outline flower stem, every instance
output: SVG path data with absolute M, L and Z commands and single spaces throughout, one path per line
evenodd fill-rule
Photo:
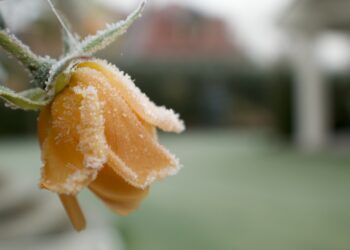
M 68 195 L 60 194 L 59 197 L 66 211 L 75 230 L 79 232 L 80 231 L 84 229 L 86 225 L 85 218 L 78 202 L 76 197 L 72 195 Z

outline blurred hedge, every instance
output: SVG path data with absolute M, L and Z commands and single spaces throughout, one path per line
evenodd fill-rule
M 249 64 L 240 64 L 230 61 L 212 59 L 208 60 L 182 60 L 169 62 L 165 60 L 138 61 L 134 62 L 125 60 L 121 63 L 117 61 L 113 62 L 123 70 L 129 73 L 143 91 L 158 104 L 170 107 L 179 112 L 188 126 L 205 127 L 270 128 L 287 138 L 293 134 L 293 75 L 288 66 L 280 66 L 266 70 L 262 70 Z M 337 75 L 330 78 L 329 90 L 334 101 L 333 112 L 334 130 L 350 128 L 350 79 L 349 75 Z M 35 120 L 38 115 L 34 112 L 12 111 L 0 106 L 0 113 L 1 120 L 0 127 L 0 136 L 30 133 L 34 133 L 36 124 Z

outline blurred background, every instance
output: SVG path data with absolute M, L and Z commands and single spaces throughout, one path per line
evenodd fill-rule
M 0 105 L 0 233 L 0 249 L 79 249 L 173 250 L 182 249 L 350 249 L 350 70 L 350 14 L 350 1 L 346 0 L 216 0 L 150 0 L 144 14 L 122 38 L 97 56 L 113 63 L 132 76 L 138 86 L 157 104 L 170 107 L 180 113 L 188 128 L 183 135 L 160 134 L 160 139 L 181 161 L 185 168 L 177 175 L 153 186 L 149 196 L 138 210 L 126 218 L 117 216 L 101 205 L 95 197 L 87 192 L 81 195 L 82 204 L 88 215 L 89 230 L 80 234 L 73 233 L 58 201 L 47 192 L 37 190 L 37 183 L 40 173 L 40 151 L 35 137 L 37 113 L 10 110 Z M 45 0 L 5 0 L 0 2 L 0 8 L 7 26 L 36 52 L 42 55 L 59 56 L 62 49 L 60 25 Z M 72 24 L 72 29 L 81 36 L 94 33 L 109 23 L 123 18 L 137 6 L 138 0 L 63 0 L 53 2 Z M 0 54 L 0 82 L 16 90 L 24 90 L 30 86 L 24 70 L 2 50 Z

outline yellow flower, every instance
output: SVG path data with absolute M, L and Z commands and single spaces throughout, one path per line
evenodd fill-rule
M 134 84 L 129 77 L 115 67 L 101 60 L 92 60 L 80 63 L 72 74 L 70 81 L 66 88 L 56 96 L 53 102 L 41 110 L 38 122 L 38 135 L 42 150 L 42 157 L 43 165 L 40 186 L 51 191 L 58 193 L 65 208 L 75 228 L 79 231 L 85 227 L 85 220 L 75 197 L 78 192 L 87 187 L 93 192 L 109 207 L 121 215 L 125 215 L 138 207 L 141 200 L 145 197 L 152 182 L 176 173 L 179 168 L 178 160 L 157 142 L 156 128 L 171 132 L 180 132 L 184 130 L 184 124 L 173 111 L 157 106 L 146 97 Z

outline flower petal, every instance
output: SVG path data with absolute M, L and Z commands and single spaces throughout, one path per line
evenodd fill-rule
M 51 121 L 50 106 L 48 105 L 41 109 L 38 120 L 38 124 L 37 131 L 39 141 L 41 148 L 49 132 Z
M 171 109 L 167 109 L 163 106 L 157 106 L 144 94 L 140 90 L 134 83 L 129 76 L 120 71 L 117 67 L 106 62 L 101 60 L 92 61 L 81 63 L 79 67 L 89 67 L 94 69 L 102 73 L 109 81 L 120 93 L 126 101 L 139 116 L 147 122 L 165 131 L 172 132 L 182 132 L 185 128 L 183 121 L 179 119 L 179 115 L 172 110 Z
M 42 156 L 44 164 L 42 171 L 41 187 L 63 194 L 75 194 L 95 179 L 98 171 L 107 160 L 107 146 L 104 135 L 104 128 L 103 111 L 102 106 L 98 99 L 97 92 L 91 87 L 86 87 L 81 83 L 73 83 L 57 96 L 51 106 L 51 117 L 48 116 L 45 108 L 39 118 L 39 139 L 45 132 L 44 128 L 48 127 L 47 135 L 42 145 Z
M 89 188 L 113 210 L 118 213 L 122 215 L 126 215 L 133 210 L 137 208 L 142 200 L 148 193 L 148 189 L 140 189 L 133 186 L 127 183 L 122 177 L 117 174 L 107 165 L 99 172 L 97 179 L 89 185 Z
M 157 141 L 151 126 L 145 126 L 123 98 L 117 89 L 113 87 L 107 78 L 99 72 L 93 69 L 85 67 L 77 69 L 73 76 L 77 81 L 88 82 L 99 91 L 100 99 L 104 99 L 105 135 L 106 139 L 109 146 L 108 163 L 114 170 L 128 182 L 133 185 L 140 188 L 145 188 L 154 181 L 176 173 L 178 170 L 178 160 L 172 155 L 162 146 Z

